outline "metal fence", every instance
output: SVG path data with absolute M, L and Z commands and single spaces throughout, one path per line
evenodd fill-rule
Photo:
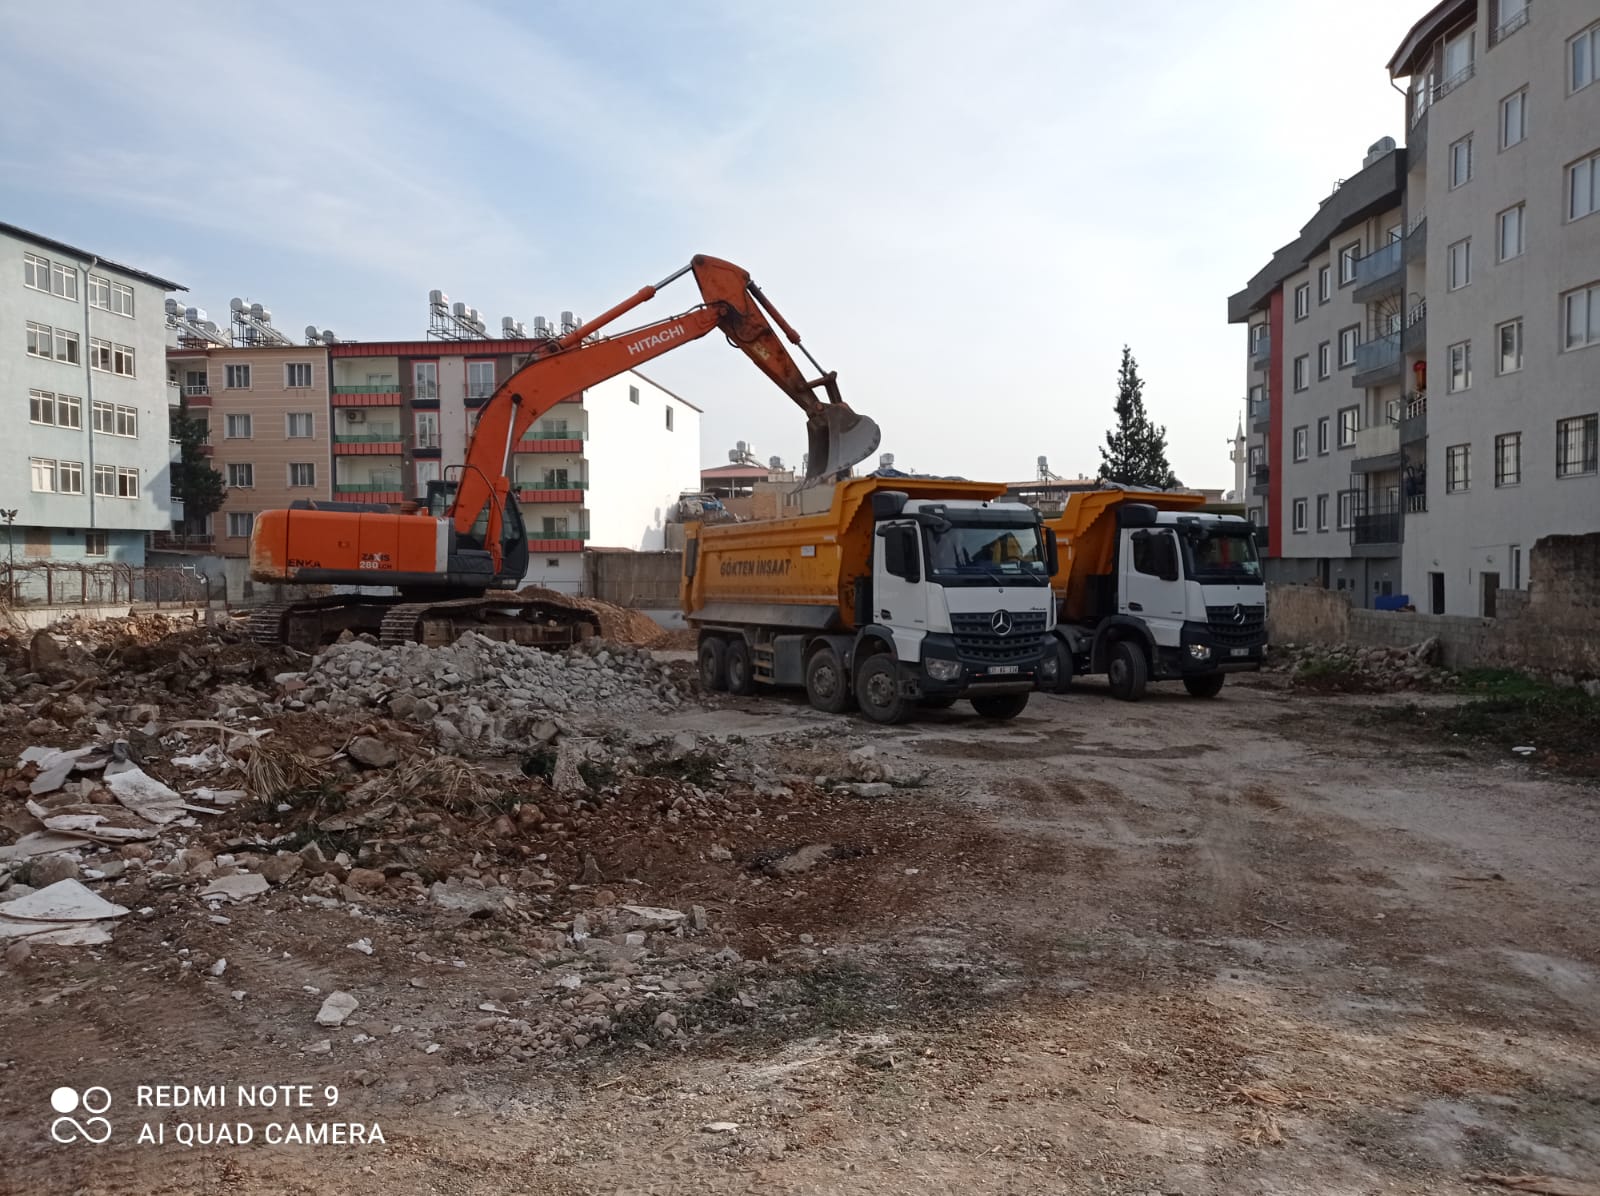
M 15 607 L 118 605 L 124 603 L 152 604 L 155 608 L 204 606 L 211 600 L 211 587 L 206 576 L 191 568 L 140 566 L 112 563 L 88 564 L 64 561 L 31 561 L 12 564 L 0 558 L 0 605 Z

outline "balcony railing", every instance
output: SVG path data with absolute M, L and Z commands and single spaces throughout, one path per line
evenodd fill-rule
M 1396 239 L 1355 262 L 1355 281 L 1358 294 L 1361 288 L 1380 281 L 1396 273 L 1403 264 L 1404 239 Z
M 337 385 L 332 388 L 333 394 L 391 394 L 398 393 L 399 389 L 398 384 L 382 384 L 378 385 Z
M 333 488 L 336 493 L 367 493 L 396 492 L 401 489 L 401 479 L 397 476 L 390 480 L 372 480 L 357 483 L 349 482 L 336 483 Z
M 421 450 L 435 450 L 441 448 L 441 441 L 439 433 L 418 432 L 415 437 L 415 448 Z
M 360 433 L 335 433 L 332 440 L 336 443 L 398 443 L 402 440 L 399 429 L 368 431 Z
M 565 427 L 539 427 L 530 429 L 523 436 L 522 440 L 577 440 L 582 441 L 587 439 L 585 430 L 581 429 Z
M 1528 24 L 1530 17 L 1531 3 L 1524 2 L 1520 9 L 1503 18 L 1498 26 L 1491 31 L 1489 43 L 1491 47 L 1498 44 Z M 1502 11 L 1508 6 L 1501 0 L 1500 7 Z
M 524 481 L 518 480 L 514 485 L 514 489 L 532 491 L 550 491 L 587 490 L 587 482 L 583 480 L 576 480 L 568 482 Z
M 1447 78 L 1438 83 L 1433 89 L 1432 99 L 1436 103 L 1475 76 L 1475 61 L 1468 64 Z
M 1264 398 L 1257 400 L 1248 401 L 1249 420 L 1253 431 L 1264 431 L 1270 424 L 1270 400 Z
M 528 537 L 530 544 L 568 540 L 588 541 L 591 533 L 587 528 L 571 531 L 529 530 Z
M 1252 365 L 1258 365 L 1267 361 L 1271 352 L 1271 331 L 1263 330 L 1251 343 L 1249 350 L 1249 359 Z
M 1251 471 L 1252 484 L 1256 486 L 1263 486 L 1267 485 L 1270 479 L 1270 466 L 1263 464 L 1254 467 Z
M 1355 386 L 1365 386 L 1381 380 L 1380 376 L 1388 372 L 1398 370 L 1400 359 L 1400 338 L 1398 334 L 1391 333 L 1360 344 L 1356 348 L 1355 373 L 1351 383 Z
M 426 383 L 418 383 L 414 386 L 413 397 L 417 399 L 439 399 L 439 388 L 437 382 L 428 382 Z
M 1355 457 L 1358 462 L 1364 459 L 1380 458 L 1398 454 L 1400 445 L 1398 423 L 1386 420 L 1373 426 L 1359 429 L 1357 436 Z
M 1399 502 L 1374 504 L 1357 514 L 1352 529 L 1352 543 L 1359 545 L 1386 544 L 1399 544 L 1402 538 L 1402 511 Z
M 1425 439 L 1427 435 L 1427 394 L 1417 394 L 1409 392 L 1402 397 L 1400 408 L 1399 435 L 1401 445 L 1411 444 Z
M 1427 512 L 1427 496 L 1424 491 L 1406 495 L 1403 501 L 1405 514 L 1418 514 Z

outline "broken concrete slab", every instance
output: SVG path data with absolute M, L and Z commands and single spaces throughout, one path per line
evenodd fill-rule
M 107 767 L 105 781 L 106 786 L 121 804 L 152 823 L 164 825 L 182 816 L 183 801 L 178 793 L 133 765 L 113 773 L 114 764 Z
M 213 879 L 199 895 L 206 899 L 218 898 L 230 901 L 247 901 L 269 890 L 269 883 L 264 876 L 252 873 L 238 873 Z
M 48 923 L 66 923 L 103 920 L 127 915 L 129 910 L 104 899 L 74 879 L 62 879 L 14 901 L 7 902 L 0 911 L 0 920 Z

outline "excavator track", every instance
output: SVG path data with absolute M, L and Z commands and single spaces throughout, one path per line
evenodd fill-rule
M 564 647 L 599 633 L 597 616 L 575 604 L 568 605 L 547 598 L 508 593 L 426 602 L 405 602 L 386 608 L 378 634 L 381 645 L 396 646 L 411 641 L 434 647 L 449 644 L 468 632 L 476 632 L 492 639 L 548 648 Z

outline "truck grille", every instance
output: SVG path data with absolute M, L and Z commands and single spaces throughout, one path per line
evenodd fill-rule
M 1266 637 L 1265 608 L 1261 605 L 1224 606 L 1207 606 L 1208 632 L 1218 643 L 1230 646 L 1253 646 L 1264 642 Z M 1236 619 L 1236 610 L 1243 619 Z
M 1004 636 L 996 634 L 992 627 L 993 612 L 951 614 L 952 631 L 959 656 L 966 663 L 985 666 L 997 664 L 1022 663 L 1037 659 L 1041 651 L 1045 622 L 1044 613 L 1016 613 L 1011 616 L 1013 628 Z

